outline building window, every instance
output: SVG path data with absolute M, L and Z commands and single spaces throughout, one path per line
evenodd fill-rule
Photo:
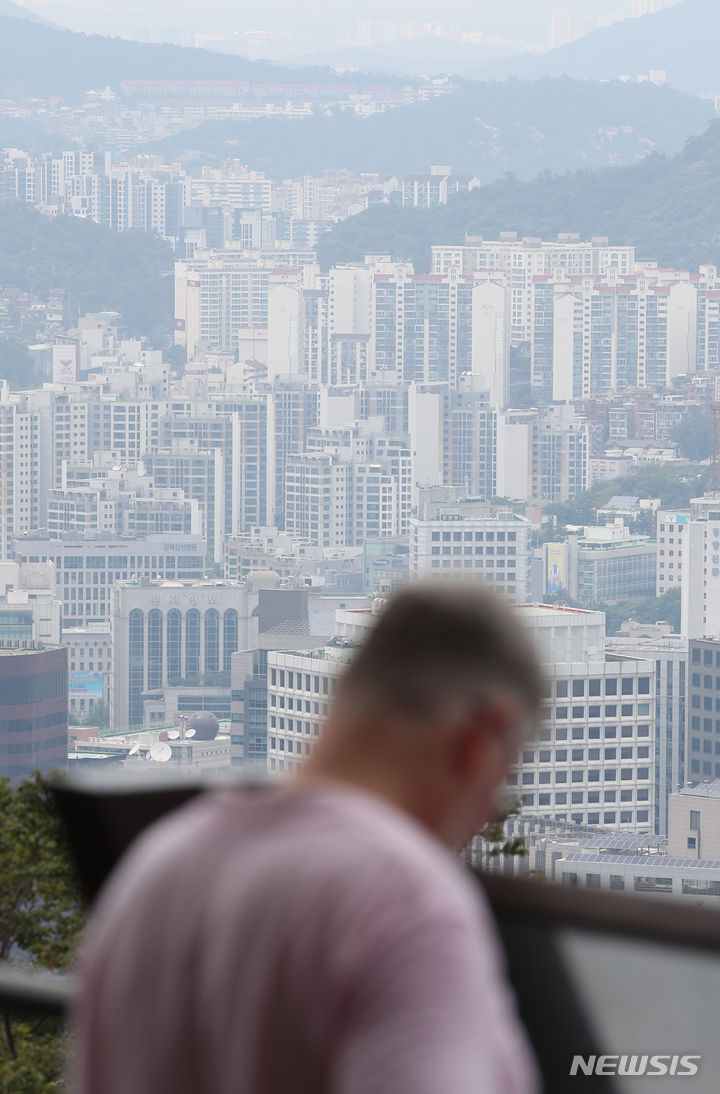
M 188 679 L 199 676 L 200 668 L 200 612 L 196 609 L 190 609 L 186 615 L 185 639 L 186 651 L 186 670 L 185 675 Z
M 148 615 L 148 672 L 147 676 L 149 689 L 157 689 L 162 687 L 163 657 L 163 619 L 162 612 L 154 608 Z
M 229 672 L 231 667 L 231 657 L 238 649 L 238 612 L 234 609 L 229 609 L 225 611 L 223 618 L 223 672 Z
M 181 630 L 181 612 L 177 609 L 172 609 L 167 613 L 166 622 L 167 666 L 168 681 L 172 682 L 182 677 Z
M 213 609 L 208 609 L 205 614 L 205 672 L 219 672 L 219 614 L 217 610 Z
M 129 660 L 128 683 L 128 717 L 130 725 L 141 725 L 143 721 L 143 708 L 142 695 L 144 684 L 144 669 L 145 661 L 144 638 L 144 616 L 142 610 L 134 609 L 129 616 Z

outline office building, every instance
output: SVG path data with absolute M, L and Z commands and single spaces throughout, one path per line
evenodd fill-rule
M 32 775 L 36 770 L 45 773 L 66 768 L 68 743 L 67 728 L 68 689 L 67 650 L 64 646 L 46 646 L 30 642 L 22 643 L 14 641 L 11 646 L 0 645 L 0 777 L 8 777 L 14 782 Z
M 690 519 L 690 511 L 677 512 L 660 509 L 657 514 L 657 539 L 658 551 L 656 594 L 659 598 L 671 589 L 682 589 L 683 556 L 686 538 L 685 532 Z
M 424 506 L 423 518 L 412 518 L 410 522 L 410 577 L 450 576 L 479 577 L 491 584 L 497 591 L 519 603 L 528 603 L 530 596 L 532 545 L 532 531 L 530 523 L 526 518 L 485 502 L 469 499 L 455 503 L 430 503 Z
M 152 580 L 198 580 L 204 573 L 206 548 L 204 540 L 198 536 L 160 536 L 141 539 L 84 535 L 70 535 L 52 539 L 40 533 L 32 533 L 15 541 L 15 557 L 21 564 L 52 562 L 55 568 L 56 594 L 62 605 L 62 622 L 64 627 L 81 627 L 90 622 L 110 622 L 110 593 L 113 583 L 132 578 Z
M 720 634 L 720 495 L 709 492 L 702 498 L 692 499 L 690 519 L 684 526 L 684 542 L 682 560 L 682 576 L 681 633 L 688 639 L 711 638 Z
M 720 641 L 716 638 L 696 639 L 689 640 L 688 695 L 688 745 L 686 779 L 694 783 L 709 779 L 720 778 Z
M 62 642 L 68 649 L 68 710 L 75 716 L 84 720 L 92 717 L 92 708 L 99 703 L 109 703 L 110 681 L 112 666 L 110 623 L 90 623 L 80 627 L 63 628 Z
M 571 533 L 564 543 L 546 543 L 543 548 L 546 592 L 550 594 L 565 592 L 572 599 L 584 605 L 614 604 L 631 599 L 655 595 L 656 581 L 657 545 L 647 536 L 632 533 L 619 517 L 613 523 L 599 527 L 584 527 L 582 535 Z
M 373 621 L 372 612 L 351 610 L 336 612 L 335 634 L 324 646 L 305 652 L 270 651 L 268 655 L 267 760 L 270 773 L 295 770 L 310 753 L 315 742 L 319 737 L 340 677 L 358 643 L 362 641 Z
M 223 581 L 120 581 L 113 587 L 111 597 L 112 672 L 111 685 L 111 724 L 114 728 L 172 721 L 174 714 L 207 710 L 224 719 L 230 719 L 230 674 L 232 653 L 254 647 L 250 601 L 247 586 Z
M 38 563 L 20 563 L 16 561 L 0 561 L 0 641 L 31 641 L 48 646 L 60 645 L 62 605 L 56 595 L 56 581 L 55 568 L 52 562 Z
M 668 832 L 668 805 L 670 797 L 690 776 L 688 761 L 689 736 L 688 731 L 689 657 L 687 640 L 675 635 L 669 634 L 663 637 L 615 637 L 607 639 L 607 655 L 637 659 L 655 663 L 655 737 L 654 778 L 656 791 L 654 833 L 665 837 Z
M 541 606 L 518 606 L 538 646 L 547 682 L 539 738 L 523 747 L 507 781 L 510 794 L 521 799 L 523 811 L 560 824 L 606 827 L 615 830 L 652 832 L 655 824 L 655 663 L 645 658 L 607 656 L 603 613 Z M 268 657 L 268 766 L 271 771 L 293 770 L 309 754 L 320 732 L 339 678 L 352 653 L 373 622 L 372 612 L 337 612 L 335 636 L 321 648 L 302 652 L 269 652 Z

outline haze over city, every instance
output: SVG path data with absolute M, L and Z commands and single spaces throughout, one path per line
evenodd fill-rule
M 115 0 L 18 0 L 31 13 L 77 30 L 163 40 L 163 36 L 191 45 L 193 35 L 212 32 L 269 31 L 290 33 L 293 41 L 273 44 L 291 56 L 294 48 L 298 56 L 331 46 L 339 38 L 359 39 L 375 34 L 381 40 L 408 32 L 417 36 L 452 34 L 485 36 L 498 50 L 547 47 L 551 42 L 553 15 L 561 20 L 572 15 L 575 33 L 583 33 L 613 21 L 670 6 L 678 0 L 569 0 L 560 4 L 552 0 L 509 0 L 501 6 L 491 0 L 450 0 L 439 15 L 437 5 L 423 2 L 410 4 L 405 0 L 393 0 L 389 4 L 370 0 L 359 15 L 357 6 L 344 0 L 337 3 L 313 2 L 300 7 L 285 0 L 271 0 L 260 8 L 214 0 L 199 9 L 188 0 L 119 3 Z
M 304 1086 L 315 1094 L 392 1090 L 534 1094 L 532 1056 L 550 1094 L 577 1094 L 583 1076 L 611 1076 L 619 1094 L 644 1090 L 643 1077 L 693 1078 L 692 1094 L 716 1094 L 720 863 L 720 6 L 717 0 L 490 0 L 244 3 L 155 0 L 0 0 L 0 1089 L 33 1093 L 64 1081 L 67 1013 L 82 1014 L 72 1040 L 88 1068 L 77 1094 L 198 1094 L 243 1088 L 258 1041 L 285 1094 L 311 1057 L 325 1077 L 344 1059 L 354 1078 Z M 87 903 L 147 821 L 197 793 L 199 802 L 169 819 L 172 847 L 150 834 L 149 870 L 121 874 L 93 948 L 83 945 Z M 344 1028 L 381 996 L 385 1003 L 348 1051 Z M 188 967 L 187 954 L 213 956 L 213 977 Z M 77 952 L 92 961 L 72 980 Z M 233 794 L 202 793 L 229 780 Z

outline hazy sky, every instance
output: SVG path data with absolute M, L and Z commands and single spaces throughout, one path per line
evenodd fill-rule
M 299 40 L 333 43 L 339 33 L 355 32 L 359 20 L 392 21 L 424 20 L 458 25 L 463 29 L 513 40 L 546 45 L 550 13 L 557 9 L 575 12 L 585 17 L 587 30 L 593 29 L 599 16 L 627 17 L 630 13 L 632 0 L 465 0 L 444 0 L 439 6 L 436 0 L 242 0 L 127 0 L 16 0 L 22 5 L 51 21 L 82 31 L 121 34 L 131 37 L 170 37 L 192 45 L 192 36 L 196 33 L 241 30 L 286 30 Z
M 40 13 L 45 9 L 65 10 L 76 18 L 83 13 L 90 19 L 103 13 L 116 13 L 130 9 L 144 10 L 148 19 L 179 21 L 189 16 L 196 23 L 203 13 L 212 13 L 232 22 L 262 22 L 263 18 L 284 13 L 300 14 L 298 7 L 315 17 L 322 15 L 332 22 L 340 21 L 349 24 L 365 18 L 398 19 L 429 18 L 444 22 L 454 19 L 477 26 L 515 25 L 521 30 L 523 22 L 545 22 L 553 9 L 573 10 L 593 19 L 599 14 L 611 12 L 622 15 L 630 13 L 631 0 L 504 0 L 500 4 L 495 0 L 447 0 L 441 5 L 423 0 L 335 0 L 299 0 L 265 0 L 249 3 L 236 0 L 204 0 L 200 6 L 195 0 L 96 0 L 16 0 L 22 5 Z

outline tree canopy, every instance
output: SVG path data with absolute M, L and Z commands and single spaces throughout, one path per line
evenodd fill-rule
M 128 334 L 135 337 L 148 336 L 155 347 L 162 348 L 171 341 L 173 321 L 173 252 L 169 245 L 151 234 L 137 231 L 117 233 L 84 219 L 62 216 L 49 219 L 28 206 L 14 202 L 0 202 L 0 287 L 11 287 L 46 296 L 59 287 L 66 292 L 66 320 L 71 326 L 81 313 L 97 311 L 116 311 L 121 314 Z
M 7 779 L 0 781 L 0 958 L 25 961 L 50 970 L 64 970 L 70 963 L 84 919 L 84 910 L 65 843 L 61 824 L 55 812 L 47 779 L 38 774 L 12 787 Z M 64 1043 L 59 1024 L 54 1020 L 37 1021 L 5 1008 L 0 1008 L 0 1092 L 10 1094 L 32 1094 L 51 1089 L 60 1077 L 63 1065 Z
M 696 413 L 685 416 L 675 429 L 672 438 L 678 445 L 683 456 L 691 460 L 700 461 L 707 459 L 711 453 L 712 441 L 712 417 L 708 414 Z
M 428 270 L 431 245 L 462 243 L 467 233 L 496 239 L 501 231 L 517 231 L 519 235 L 551 239 L 561 232 L 577 232 L 584 240 L 601 234 L 617 244 L 635 244 L 638 259 L 657 259 L 661 264 L 693 269 L 704 263 L 720 264 L 720 238 L 714 226 L 720 223 L 720 121 L 713 122 L 705 134 L 689 141 L 683 151 L 672 157 L 654 153 L 635 166 L 604 168 L 561 174 L 546 172 L 526 182 L 509 173 L 502 179 L 429 209 L 396 209 L 382 204 L 341 222 L 319 239 L 319 258 L 324 267 L 347 261 L 361 261 L 366 253 L 388 252 L 396 259 L 411 259 L 419 271 Z
M 0 338 L 0 378 L 8 381 L 10 388 L 14 390 L 27 388 L 40 385 L 43 381 L 36 372 L 32 358 L 24 344 L 15 338 Z
M 707 478 L 707 469 L 696 466 L 685 466 L 676 468 L 671 465 L 654 463 L 641 466 L 629 474 L 616 479 L 596 482 L 591 488 L 567 502 L 549 503 L 545 506 L 545 513 L 556 517 L 559 525 L 584 525 L 593 523 L 596 518 L 596 510 L 605 506 L 613 496 L 636 496 L 642 498 L 659 498 L 664 508 L 688 508 L 691 498 L 703 495 Z
M 173 135 L 141 150 L 158 152 L 171 161 L 186 153 L 201 154 L 203 163 L 237 158 L 275 178 L 298 177 L 331 169 L 345 169 L 356 173 L 375 172 L 385 177 L 428 172 L 431 163 L 449 164 L 454 172 L 477 176 L 483 183 L 499 179 L 509 170 L 526 179 L 545 171 L 561 171 L 615 164 L 633 164 L 651 152 L 678 152 L 689 135 L 703 132 L 713 115 L 711 105 L 668 88 L 612 82 L 602 84 L 561 78 L 536 81 L 462 82 L 457 91 L 429 100 L 362 117 L 350 109 L 300 118 L 272 117 L 208 122 Z

